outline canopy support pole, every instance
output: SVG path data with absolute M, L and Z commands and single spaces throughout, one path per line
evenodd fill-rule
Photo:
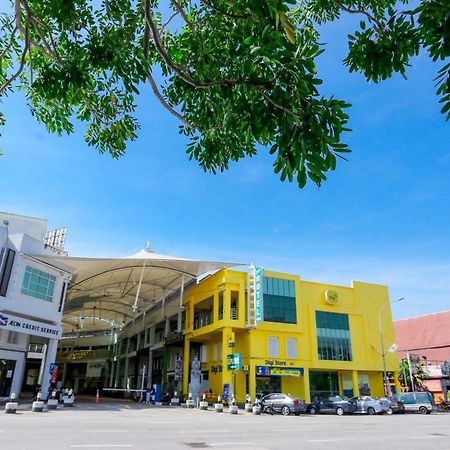
M 135 312 L 137 311 L 138 303 L 141 287 L 145 269 L 146 261 L 144 260 L 139 281 L 138 288 L 136 294 L 135 301 L 132 307 L 133 312 Z

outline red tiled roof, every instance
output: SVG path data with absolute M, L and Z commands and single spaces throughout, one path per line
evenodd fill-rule
M 450 311 L 443 312 L 394 321 L 394 325 L 396 336 L 396 341 L 398 348 L 399 356 L 404 357 L 407 351 L 426 357 L 430 361 L 443 361 L 450 360 Z

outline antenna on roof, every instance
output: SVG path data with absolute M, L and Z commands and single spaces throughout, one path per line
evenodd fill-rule
M 151 241 L 148 241 L 146 242 L 145 251 L 149 252 L 153 252 L 152 248 Z

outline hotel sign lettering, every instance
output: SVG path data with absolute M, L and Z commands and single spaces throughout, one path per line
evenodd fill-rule
M 257 323 L 263 321 L 263 281 L 262 283 L 263 277 L 263 269 L 260 267 L 255 267 L 255 314 L 255 319 Z

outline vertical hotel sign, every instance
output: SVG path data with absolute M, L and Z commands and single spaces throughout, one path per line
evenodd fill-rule
M 263 315 L 263 269 L 260 267 L 255 267 L 255 318 L 256 324 L 264 320 Z

